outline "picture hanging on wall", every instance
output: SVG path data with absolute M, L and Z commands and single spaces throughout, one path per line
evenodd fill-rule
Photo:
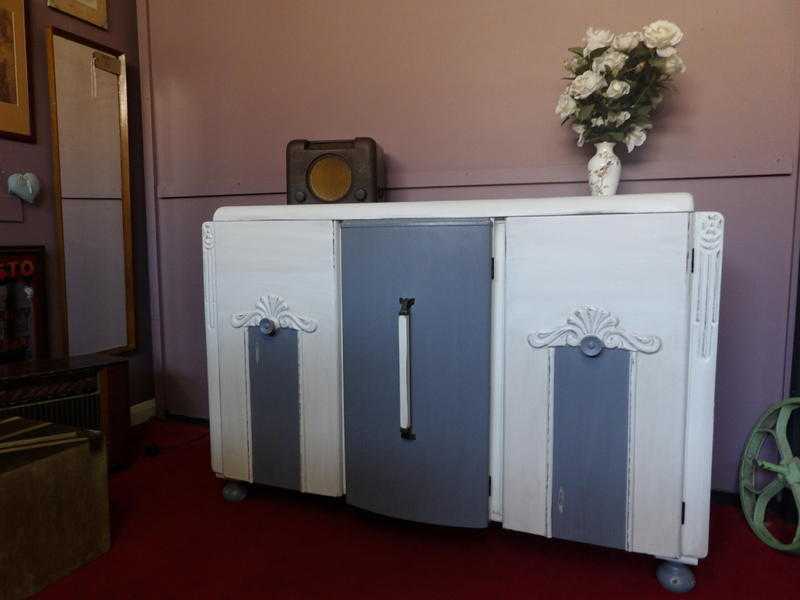
M 69 15 L 90 23 L 96 26 L 104 29 L 108 29 L 108 0 L 47 0 L 47 6 Z
M 24 0 L 0 0 L 0 136 L 31 142 L 35 141 L 30 103 L 30 91 L 28 67 L 28 49 L 25 7 Z

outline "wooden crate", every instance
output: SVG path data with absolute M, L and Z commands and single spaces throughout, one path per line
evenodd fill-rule
M 105 446 L 100 435 L 54 424 L 13 417 L 0 420 L 0 558 L 0 600 L 8 600 L 27 597 L 107 551 L 110 545 L 109 500 Z

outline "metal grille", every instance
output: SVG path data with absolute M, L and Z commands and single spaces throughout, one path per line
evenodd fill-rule
M 101 426 L 100 396 L 98 392 L 94 393 L 67 397 L 21 405 L 5 407 L 0 407 L 0 418 L 14 416 L 66 425 L 84 429 L 100 430 Z
M 87 396 L 98 391 L 97 375 L 93 373 L 79 373 L 64 375 L 51 375 L 0 382 L 0 410 L 14 406 L 24 405 L 78 396 Z

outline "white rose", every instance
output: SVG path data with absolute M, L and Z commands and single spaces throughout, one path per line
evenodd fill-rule
M 669 21 L 663 20 L 658 20 L 646 26 L 643 30 L 643 40 L 648 48 L 663 48 L 677 45 L 682 39 L 683 33 L 677 25 Z
M 573 131 L 578 135 L 577 146 L 582 147 L 584 144 L 585 140 L 586 126 L 582 124 L 576 124 L 572 126 Z
M 616 35 L 612 45 L 614 49 L 621 51 L 632 51 L 642 40 L 642 34 L 637 31 L 630 32 Z
M 621 125 L 631 118 L 631 113 L 627 111 L 622 111 L 618 112 L 609 112 L 607 119 L 607 123 L 611 124 Z
M 593 51 L 597 49 L 607 47 L 611 45 L 614 39 L 614 35 L 611 31 L 605 30 L 597 30 L 591 27 L 586 30 L 584 41 L 585 46 L 583 53 L 584 57 L 588 56 Z
M 657 49 L 656 52 L 659 57 L 665 58 L 670 57 L 676 54 L 677 52 L 676 48 L 671 46 L 667 46 L 669 47 L 661 48 Z
M 555 111 L 562 120 L 567 118 L 576 112 L 577 108 L 577 104 L 573 98 L 569 95 L 567 90 L 559 96 Z
M 628 55 L 610 48 L 601 55 L 593 60 L 592 69 L 593 70 L 599 73 L 604 73 L 610 70 L 612 74 L 617 75 L 624 66 L 628 59 Z
M 594 127 L 601 127 L 605 124 L 605 120 L 601 117 L 591 118 L 591 126 Z
M 679 55 L 675 54 L 675 55 L 669 57 L 664 60 L 663 67 L 664 72 L 669 75 L 680 74 L 684 73 L 686 70 L 685 64 Z
M 626 145 L 629 153 L 636 147 L 641 146 L 646 141 L 647 135 L 643 128 L 637 127 L 633 127 L 626 135 L 623 141 Z
M 584 99 L 592 94 L 606 85 L 605 79 L 599 74 L 593 71 L 589 70 L 576 77 L 572 82 L 569 89 L 572 96 L 577 99 Z
M 614 80 L 609 84 L 605 94 L 606 97 L 613 99 L 619 98 L 629 93 L 631 88 L 629 83 L 624 81 L 618 80 Z

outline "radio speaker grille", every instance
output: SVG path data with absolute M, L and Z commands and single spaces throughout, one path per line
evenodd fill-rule
M 327 202 L 335 202 L 345 197 L 351 188 L 352 178 L 352 171 L 349 164 L 341 157 L 334 155 L 325 155 L 315 160 L 308 172 L 308 185 L 314 195 L 321 200 Z

